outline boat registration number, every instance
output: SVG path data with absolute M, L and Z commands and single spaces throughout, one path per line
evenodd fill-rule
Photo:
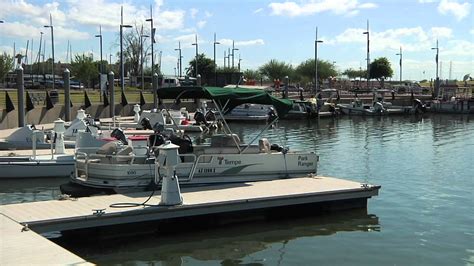
M 215 173 L 216 171 L 216 169 L 214 168 L 198 168 L 198 173 Z

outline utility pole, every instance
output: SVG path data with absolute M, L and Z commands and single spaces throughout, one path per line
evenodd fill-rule
M 400 45 L 400 49 L 399 53 L 395 54 L 398 55 L 399 55 L 400 59 L 399 57 L 400 74 L 400 84 L 402 84 L 402 48 Z
M 369 20 L 367 20 L 367 31 L 362 33 L 367 35 L 367 59 L 366 57 L 367 63 L 367 89 L 369 89 L 370 70 L 370 41 L 369 34 L 370 36 L 369 29 Z
M 214 68 L 215 84 L 213 85 L 217 86 L 217 72 L 216 55 L 216 45 L 221 43 L 216 41 L 216 33 L 214 33 L 214 40 L 213 45 L 214 51 L 213 49 L 214 53 Z
M 438 39 L 436 42 L 436 47 L 430 49 L 435 50 L 436 50 L 436 59 L 435 57 L 436 65 L 436 73 L 435 90 L 435 95 L 437 99 L 439 96 L 439 81 L 438 68 L 439 56 L 439 52 Z
M 154 74 L 154 49 L 155 37 L 155 33 L 156 29 L 154 28 L 153 19 L 153 14 L 152 5 L 150 5 L 150 18 L 145 20 L 150 22 L 151 38 L 151 62 L 152 66 L 151 67 L 151 72 L 153 76 Z M 154 92 L 154 96 L 156 99 L 156 92 Z
M 52 88 L 54 91 L 55 87 L 55 62 L 54 45 L 54 30 L 52 22 L 52 17 L 50 13 L 50 25 L 44 25 L 45 28 L 50 28 L 51 30 L 51 34 L 52 52 L 52 75 L 53 73 L 52 80 L 53 78 Z
M 316 27 L 315 42 L 315 93 L 314 91 L 315 95 L 318 91 L 318 83 L 319 85 L 318 76 L 318 63 L 317 65 L 318 59 L 318 43 L 323 43 L 323 41 L 322 40 L 318 40 L 318 27 Z
M 121 75 L 120 73 L 121 88 L 122 96 L 124 92 L 124 72 L 123 45 L 123 28 L 130 28 L 133 26 L 129 25 L 124 25 L 123 22 L 123 5 L 121 8 L 121 15 L 120 34 L 120 67 Z
M 197 79 L 198 73 L 198 44 L 197 33 L 195 36 L 195 43 L 194 43 L 191 45 L 196 46 L 196 50 L 195 63 L 195 76 Z
M 234 41 L 233 39 L 232 46 L 232 68 L 234 68 L 234 54 L 236 50 L 240 50 L 237 48 L 236 49 L 234 45 Z
M 175 51 L 178 51 L 178 63 L 179 75 L 181 78 L 182 74 L 182 51 L 180 43 L 180 40 L 178 43 L 178 48 L 175 49 Z

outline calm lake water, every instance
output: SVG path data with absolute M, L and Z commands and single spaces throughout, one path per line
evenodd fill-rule
M 66 247 L 91 262 L 102 264 L 210 265 L 414 265 L 467 265 L 474 263 L 474 116 L 431 115 L 417 117 L 411 116 L 363 118 L 359 117 L 320 120 L 320 122 L 294 121 L 280 122 L 278 129 L 273 129 L 263 134 L 272 142 L 283 143 L 295 150 L 314 150 L 320 155 L 319 174 L 382 185 L 379 196 L 369 199 L 368 211 L 353 211 L 319 217 L 247 224 L 183 234 L 163 236 L 156 235 L 133 237 L 121 240 L 102 241 L 93 245 L 74 245 L 66 242 Z M 57 186 L 65 180 L 45 180 L 9 181 L 0 183 L 0 198 L 2 204 L 26 201 L 54 199 L 59 193 Z M 234 131 L 247 141 L 253 139 L 263 126 L 255 125 L 230 124 Z

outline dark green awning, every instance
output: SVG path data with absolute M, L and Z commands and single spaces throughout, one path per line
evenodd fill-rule
M 283 116 L 291 110 L 293 104 L 292 100 L 277 98 L 265 91 L 256 89 L 238 88 L 204 87 L 199 87 L 195 86 L 189 87 L 184 86 L 182 87 L 164 87 L 157 90 L 158 97 L 162 99 L 188 99 L 192 98 L 205 99 L 213 99 L 219 104 L 221 108 L 225 106 L 227 112 L 239 105 L 247 103 L 270 105 L 274 106 L 279 116 Z

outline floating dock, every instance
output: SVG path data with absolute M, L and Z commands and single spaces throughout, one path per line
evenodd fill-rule
M 367 208 L 367 199 L 377 195 L 380 187 L 336 178 L 315 176 L 259 182 L 253 182 L 205 187 L 182 189 L 183 205 L 167 206 L 159 205 L 160 197 L 158 190 L 149 200 L 146 205 L 139 205 L 149 198 L 151 192 L 145 192 L 49 201 L 14 204 L 0 206 L 0 214 L 17 224 L 5 226 L 3 222 L 1 229 L 3 242 L 3 235 L 9 235 L 10 241 L 20 241 L 24 234 L 21 230 L 23 226 L 38 233 L 100 228 L 111 226 L 126 225 L 153 222 L 158 223 L 183 218 L 190 222 L 193 218 L 212 217 L 210 221 L 217 217 L 244 216 L 249 213 L 288 208 L 297 209 L 302 206 L 317 206 L 318 210 L 331 211 L 359 208 Z M 3 244 L 0 251 L 0 265 L 14 261 L 14 256 L 7 245 Z M 25 243 L 24 249 L 30 251 L 26 257 L 38 256 L 34 246 L 30 247 L 30 243 Z M 118 203 L 125 203 L 138 204 L 134 207 L 114 208 L 110 206 Z M 76 262 L 77 258 L 71 257 L 71 264 Z M 45 237 L 44 242 L 50 242 Z

